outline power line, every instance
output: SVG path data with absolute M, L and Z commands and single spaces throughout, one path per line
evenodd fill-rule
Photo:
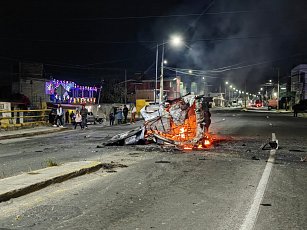
M 276 62 L 293 58 L 301 56 L 305 56 L 307 54 L 295 54 L 290 56 L 282 58 L 267 60 L 262 61 L 245 65 L 237 66 L 240 63 L 230 66 L 230 68 L 225 67 L 221 67 L 216 69 L 206 70 L 199 70 L 185 69 L 170 67 L 165 67 L 168 69 L 172 71 L 180 71 L 185 74 L 199 76 L 204 76 L 204 75 L 208 76 L 208 74 L 215 74 L 222 73 L 228 71 L 237 70 L 250 67 L 262 65 L 270 63 Z M 192 73 L 190 72 L 191 70 L 192 72 Z M 194 71 L 194 75 L 193 73 Z
M 197 17 L 205 15 L 213 15 L 234 14 L 238 14 L 255 13 L 264 12 L 268 13 L 272 13 L 272 10 L 268 10 L 264 9 L 262 10 L 246 10 L 230 11 L 210 12 L 195 13 L 185 14 L 179 14 L 159 15 L 153 15 L 135 16 L 115 17 L 105 17 L 85 18 L 62 18 L 64 19 L 56 18 L 40 19 L 40 21 L 89 21 L 110 20 L 125 20 L 146 19 L 163 18 L 184 17 Z M 208 9 L 212 6 L 211 2 L 208 7 Z M 28 19 L 28 21 L 32 21 L 35 19 Z
M 92 40 L 60 40 L 40 39 L 28 39 L 16 38 L 0 37 L 1 40 L 11 40 L 18 41 L 31 42 L 35 42 L 66 43 L 87 43 L 100 44 L 98 43 L 105 44 L 130 44 L 147 43 L 152 44 L 152 43 L 156 44 L 158 41 L 153 40 L 141 41 L 143 40 L 137 41 L 112 41 Z M 256 39 L 262 39 L 275 38 L 279 38 L 281 39 L 286 37 L 288 38 L 292 38 L 290 37 L 296 38 L 296 35 L 262 35 L 258 36 L 252 36 L 232 37 L 224 37 L 204 38 L 199 38 L 191 40 L 188 40 L 185 42 L 192 43 L 204 41 L 214 41 L 231 40 L 235 40 Z

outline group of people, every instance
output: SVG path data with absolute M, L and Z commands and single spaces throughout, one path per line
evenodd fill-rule
M 70 123 L 69 120 L 69 116 L 72 124 L 73 123 L 75 130 L 77 126 L 80 125 L 81 129 L 87 128 L 87 118 L 88 110 L 84 107 L 86 106 L 82 105 L 81 109 L 77 108 L 74 114 L 73 110 L 69 115 L 69 113 L 68 109 L 65 113 L 65 123 Z M 58 127 L 63 127 L 64 123 L 64 110 L 61 105 L 62 104 L 58 104 L 58 107 L 57 107 L 55 116 L 53 116 L 52 111 L 49 115 L 49 122 L 53 124 L 53 126 Z
M 118 124 L 127 123 L 127 119 L 129 111 L 129 110 L 126 104 L 122 107 L 118 107 L 120 108 L 114 107 L 113 109 L 113 113 L 112 111 L 109 115 L 110 126 L 114 125 L 114 124 L 116 120 L 116 124 Z M 131 115 L 130 119 L 130 123 L 135 123 L 136 107 L 132 105 L 130 107 Z
M 59 127 L 63 127 L 64 123 L 64 115 L 65 117 L 65 123 L 67 124 L 71 122 L 74 126 L 75 130 L 79 125 L 82 129 L 87 128 L 87 119 L 88 111 L 83 104 L 80 110 L 78 107 L 74 112 L 73 110 L 70 114 L 68 110 L 64 113 L 64 109 L 62 107 L 59 103 L 55 113 L 54 115 L 52 110 L 49 115 L 49 122 L 54 125 L 52 126 Z M 120 124 L 127 123 L 128 121 L 128 116 L 129 110 L 127 106 L 128 105 L 124 105 L 120 107 L 113 107 L 112 111 L 109 115 L 110 126 L 113 126 L 116 122 L 116 124 Z M 130 119 L 130 123 L 135 123 L 136 109 L 135 105 L 131 105 L 130 108 L 131 115 Z

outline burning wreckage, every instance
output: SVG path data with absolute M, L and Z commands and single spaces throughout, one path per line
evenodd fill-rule
M 172 145 L 182 150 L 203 149 L 211 145 L 211 140 L 208 134 L 209 127 L 211 122 L 211 115 L 209 109 L 209 103 L 212 102 L 212 98 L 201 96 L 187 95 L 171 101 L 166 101 L 159 105 L 152 105 L 143 107 L 140 112 L 145 121 L 142 127 L 115 136 L 106 143 L 105 144 L 106 146 L 119 145 L 130 145 L 156 143 L 162 145 Z

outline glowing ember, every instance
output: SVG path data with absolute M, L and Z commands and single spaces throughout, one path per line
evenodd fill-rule
M 205 140 L 204 144 L 206 145 L 206 146 L 211 144 L 212 143 L 208 140 Z

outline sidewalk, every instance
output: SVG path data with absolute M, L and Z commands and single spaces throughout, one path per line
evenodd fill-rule
M 16 138 L 26 137 L 44 134 L 46 134 L 68 130 L 68 128 L 66 127 L 56 127 L 42 126 L 38 126 L 40 127 L 36 127 L 23 129 L 9 131 L 1 130 L 0 133 L 0 140 Z
M 12 198 L 20 197 L 21 196 L 41 189 L 46 187 L 51 184 L 58 183 L 91 172 L 96 171 L 102 167 L 102 163 L 95 161 L 82 161 L 78 162 L 72 162 L 57 166 L 50 167 L 34 171 L 11 177 L 5 178 L 0 180 L 0 202 L 6 201 Z

